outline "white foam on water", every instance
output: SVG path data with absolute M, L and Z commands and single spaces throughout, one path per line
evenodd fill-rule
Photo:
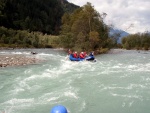
M 24 82 L 21 82 L 17 83 L 15 86 L 14 84 L 14 88 L 9 91 L 9 94 L 12 95 L 16 95 L 27 90 L 30 90 L 31 88 L 29 85 Z
M 30 107 L 33 105 L 34 101 L 34 99 L 33 98 L 25 99 L 21 99 L 13 98 L 10 100 L 6 101 L 2 103 L 0 103 L 0 106 L 5 106 L 3 109 L 2 113 L 10 113 L 15 112 L 13 111 L 21 108 Z M 1 113 L 1 110 L 0 112 Z
M 117 65 L 110 68 L 118 69 L 122 68 L 121 65 Z
M 135 70 L 133 71 L 144 72 L 150 72 L 150 63 L 146 64 L 141 64 L 137 66 L 139 67 Z
M 32 70 L 30 69 L 28 69 L 24 71 L 24 74 L 28 74 L 32 72 Z
M 9 52 L 1 51 L 0 50 L 0 54 L 7 54 Z
M 21 78 L 20 77 L 16 79 L 16 83 L 18 83 L 14 85 L 14 89 L 13 89 L 9 91 L 11 93 L 9 94 L 15 95 L 26 90 L 30 90 L 31 88 L 26 81 L 27 80 L 20 80 Z
M 21 92 L 25 91 L 25 89 L 20 87 L 15 87 L 14 90 L 10 90 L 10 94 L 13 95 L 17 94 Z
M 136 88 L 137 89 L 145 89 L 149 88 L 142 84 L 129 84 L 129 85 L 125 87 L 115 86 L 106 86 L 103 84 L 102 83 L 99 87 L 102 89 L 100 90 L 111 90 L 109 89 L 113 90 L 120 89 L 127 90 L 131 90 Z
M 26 89 L 30 90 L 30 87 L 27 83 L 28 80 L 34 78 L 33 76 L 31 77 L 30 77 L 19 82 L 19 86 L 22 87 L 26 88 Z
M 50 103 L 55 103 L 59 101 L 61 97 L 61 95 L 57 94 L 59 93 L 55 91 L 53 92 L 43 94 L 40 98 L 39 96 L 37 103 L 40 104 L 44 104 L 49 103 L 52 102 Z
M 75 67 L 73 66 L 77 65 L 77 62 L 74 62 L 74 63 L 70 61 L 65 60 L 67 61 L 63 60 L 61 60 L 62 64 L 61 66 L 62 70 L 68 70 L 73 68 L 71 67 Z
M 148 64 L 138 64 L 130 65 L 126 66 L 126 70 L 131 71 L 140 72 L 147 71 L 145 72 L 150 72 L 150 63 L 146 63 Z
M 120 86 L 116 87 L 112 87 L 103 85 L 98 86 L 100 87 L 100 90 L 101 92 L 107 90 L 111 90 L 124 89 L 122 90 L 132 89 L 132 87 L 118 87 Z
M 135 64 L 129 64 L 131 65 L 126 64 L 122 64 L 118 63 L 118 64 L 113 65 L 115 66 L 111 66 L 113 64 L 110 64 L 110 66 L 108 64 L 104 64 L 100 65 L 103 66 L 99 68 L 101 68 L 101 70 L 100 74 L 107 74 L 108 75 L 114 73 L 123 73 L 123 72 L 125 73 L 120 76 L 121 77 L 127 77 L 132 75 L 130 74 L 129 75 L 129 71 L 131 73 L 134 72 L 132 73 L 137 72 L 150 72 L 150 63 L 142 64 L 141 63 Z M 128 73 L 126 73 L 127 71 Z
M 11 52 L 11 54 L 21 54 L 19 55 L 24 54 L 31 54 L 28 52 Z
M 86 107 L 86 103 L 87 102 L 83 101 L 80 106 L 80 107 L 79 111 L 82 112 Z
M 41 76 L 37 75 L 32 75 L 26 78 L 22 81 L 24 83 L 32 81 L 36 79 L 43 78 Z
M 50 101 L 55 101 L 59 99 L 59 97 L 51 97 L 51 98 L 46 101 L 52 102 Z
M 137 99 L 141 101 L 143 101 L 143 97 L 139 95 L 123 95 L 115 93 L 111 93 L 113 92 L 109 93 L 113 96 L 118 97 L 128 98 L 132 99 L 130 98 L 135 99 Z
M 68 69 L 59 67 L 60 68 L 46 69 L 46 71 L 40 76 L 43 78 L 47 78 L 54 79 L 60 77 L 58 76 L 63 76 L 65 74 L 69 72 L 69 70 Z
M 31 85 L 29 84 L 32 82 L 36 80 L 46 78 L 44 77 L 41 75 L 42 76 L 37 75 L 33 75 L 31 76 L 26 78 L 22 80 L 19 80 L 19 78 L 16 85 L 14 85 L 14 89 L 10 90 L 10 93 L 13 95 L 18 94 L 22 92 L 28 90 L 32 90 L 30 89 L 34 90 L 37 90 L 41 87 L 40 86 L 35 84 Z
M 10 106 L 18 107 L 31 106 L 34 102 L 34 98 L 25 99 L 21 99 L 13 98 L 12 99 L 5 102 L 1 103 L 1 105 L 5 105 Z
M 37 55 L 41 56 L 45 56 L 54 57 L 54 55 L 53 54 L 43 53 L 38 53 Z
M 84 70 L 89 66 L 91 65 L 86 65 L 89 63 L 87 62 L 82 61 L 84 62 L 74 62 L 65 60 L 61 60 L 61 64 L 60 67 L 59 67 L 54 70 L 50 70 L 49 68 L 49 71 L 53 72 L 51 71 L 55 71 L 53 73 L 57 75 L 67 74 L 68 73 L 72 71 L 82 72 L 80 71 L 84 72 L 82 71 Z M 91 68 L 92 69 L 94 70 L 95 69 Z
M 15 51 L 17 52 L 13 51 L 4 51 L 0 52 L 0 54 L 6 55 L 5 54 L 7 55 L 8 54 L 15 54 L 13 55 L 18 54 L 20 54 L 18 55 L 24 54 L 28 55 L 32 53 L 28 52 L 21 52 L 17 51 L 19 52 Z
M 77 90 L 75 88 L 67 86 L 62 87 L 61 89 L 57 90 L 52 89 L 54 90 L 48 93 L 45 93 L 38 98 L 36 103 L 42 104 L 43 103 L 44 104 L 51 103 L 55 104 L 53 103 L 59 103 L 60 101 L 60 103 L 68 100 L 69 99 L 75 99 L 75 100 L 79 98 L 77 95 Z
M 29 70 L 24 72 L 27 74 L 27 73 L 31 73 L 32 75 L 23 79 L 21 82 L 23 83 L 32 82 L 33 81 L 42 79 L 47 78 L 56 78 L 57 77 L 57 73 L 60 71 L 56 72 L 57 70 L 57 68 L 52 68 L 54 69 L 46 69 L 42 72 L 41 72 L 38 74 L 32 74 L 34 73 Z
M 65 59 L 63 58 L 65 57 L 58 54 L 43 53 L 39 53 L 35 55 L 37 56 L 44 57 L 50 59 L 54 59 L 58 60 Z
M 79 99 L 78 95 L 77 91 L 78 93 L 78 89 L 77 89 L 73 87 L 69 86 L 63 90 L 62 96 L 66 98 L 77 99 Z
M 64 95 L 68 97 L 75 98 L 73 99 L 78 99 L 79 98 L 74 92 L 70 91 L 66 91 L 65 93 L 64 91 Z
M 62 74 L 62 71 L 64 75 L 65 74 L 69 72 L 71 72 L 71 70 L 75 69 L 75 68 L 78 64 L 78 62 L 74 62 L 74 63 L 70 61 L 62 61 L 62 62 L 59 68 L 58 73 L 61 74 Z
M 130 84 L 130 86 L 128 87 L 137 88 L 142 89 L 140 88 L 145 89 L 147 88 L 145 85 L 141 84 Z
M 42 80 L 43 78 L 43 80 L 48 78 L 49 79 L 54 79 L 60 77 L 58 76 L 62 76 L 62 74 L 65 74 L 69 72 L 71 67 L 70 64 L 75 65 L 74 63 L 68 62 L 66 64 L 64 63 L 59 67 L 54 68 L 50 69 L 44 69 L 46 70 L 42 72 L 44 73 L 38 74 L 33 74 L 32 76 L 32 70 L 29 69 L 23 72 L 26 74 L 30 74 L 31 72 L 31 76 L 24 78 L 20 77 L 16 78 L 16 83 L 18 84 L 14 85 L 14 88 L 9 92 L 13 95 L 20 93 L 26 90 L 30 90 L 34 87 L 35 90 L 35 88 L 35 87 L 30 85 L 29 84 L 34 81 L 39 81 L 40 79 Z M 40 87 L 40 86 L 38 87 L 36 86 L 36 88 L 41 88 Z M 70 83 L 66 82 L 69 84 L 72 82 L 70 80 Z
M 41 52 L 42 53 L 38 53 L 38 55 L 47 56 L 55 56 L 52 54 Z

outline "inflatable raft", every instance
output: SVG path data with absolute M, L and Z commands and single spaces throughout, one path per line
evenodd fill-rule
M 94 56 L 92 55 L 90 55 L 84 58 L 74 58 L 72 54 L 70 56 L 69 54 L 69 59 L 72 61 L 96 61 Z

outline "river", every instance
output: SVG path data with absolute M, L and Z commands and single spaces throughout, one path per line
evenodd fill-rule
M 150 113 L 150 106 L 149 108 L 150 101 L 150 51 L 141 51 L 139 52 L 135 50 L 115 50 L 107 54 L 99 55 L 95 56 L 97 61 L 95 62 L 73 62 L 66 60 L 66 54 L 63 50 L 55 49 L 18 49 L 14 50 L 1 50 L 0 54 L 28 54 L 32 51 L 39 53 L 35 56 L 44 60 L 45 61 L 35 64 L 29 65 L 16 67 L 12 67 L 0 68 L 0 113 L 50 113 L 51 108 L 56 105 L 62 105 L 66 107 L 69 113 Z

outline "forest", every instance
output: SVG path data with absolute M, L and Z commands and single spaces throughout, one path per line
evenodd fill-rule
M 66 1 L 67 0 L 0 0 L 0 26 L 3 26 L 7 28 L 11 28 L 17 30 L 21 30 L 36 31 L 40 32 L 54 35 L 58 35 L 60 30 L 61 22 L 61 18 L 65 12 L 69 12 L 71 13 L 75 9 L 79 7 Z
M 61 24 L 62 26 L 61 19 L 62 17 L 65 12 L 70 13 L 71 13 L 76 9 L 80 7 L 78 6 L 68 2 L 67 0 L 0 0 L 0 47 L 14 47 L 12 48 L 19 47 L 34 47 L 38 48 L 49 47 L 59 47 L 58 41 L 59 41 L 58 37 L 59 35 Z
M 128 36 L 123 38 L 122 40 L 122 44 L 123 48 L 130 50 L 130 49 L 143 50 L 149 50 L 150 48 L 150 33 L 146 32 L 144 33 L 140 33 L 132 34 Z

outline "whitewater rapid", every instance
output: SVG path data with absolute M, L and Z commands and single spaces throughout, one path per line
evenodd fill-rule
M 6 50 L 0 51 L 0 54 L 22 54 L 29 55 L 32 50 L 38 53 L 35 57 L 40 58 L 44 60 L 44 62 L 39 63 L 25 66 L 15 67 L 0 68 L 0 113 L 34 113 L 32 112 L 41 113 L 49 113 L 51 108 L 56 105 L 60 104 L 65 106 L 70 113 L 124 113 L 149 113 L 150 93 L 150 51 L 143 51 L 139 52 L 132 50 L 129 51 L 125 50 L 115 50 L 107 54 L 99 55 L 95 56 L 97 61 L 98 62 L 73 62 L 66 60 L 66 54 L 63 50 L 57 49 L 19 49 L 15 50 Z

